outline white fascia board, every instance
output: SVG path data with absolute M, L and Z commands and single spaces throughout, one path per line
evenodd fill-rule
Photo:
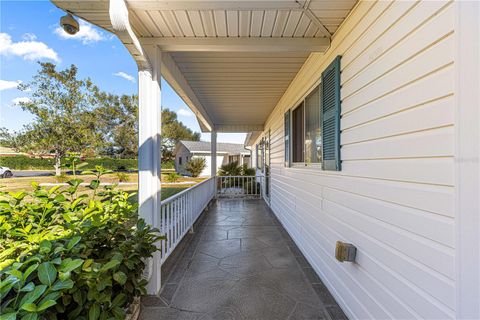
M 199 1 L 191 0 L 177 0 L 173 1 L 169 0 L 158 0 L 154 1 L 150 0 L 127 0 L 130 9 L 139 10 L 262 10 L 266 10 L 270 9 L 275 10 L 301 10 L 303 5 L 302 1 L 282 0 L 265 0 L 261 1 L 253 0 L 240 0 L 242 1 L 222 0 Z
M 244 143 L 245 146 L 252 146 L 262 133 L 261 131 L 251 131 L 253 132 L 249 132 L 246 137 Z
M 330 46 L 330 38 L 282 38 L 260 37 L 142 37 L 139 42 L 143 45 L 156 45 L 160 47 L 163 52 L 309 52 L 325 52 Z

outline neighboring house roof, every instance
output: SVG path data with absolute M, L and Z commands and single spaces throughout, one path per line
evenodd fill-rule
M 192 153 L 211 153 L 211 143 L 202 141 L 185 141 L 183 140 L 178 143 L 176 150 L 180 144 L 181 144 Z M 246 149 L 243 144 L 225 143 L 217 143 L 217 153 L 238 154 L 250 154 L 250 150 Z

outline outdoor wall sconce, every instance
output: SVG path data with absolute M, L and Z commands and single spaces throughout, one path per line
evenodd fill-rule
M 355 261 L 356 253 L 356 248 L 353 244 L 341 242 L 342 241 L 337 241 L 336 244 L 335 256 L 338 261 L 342 262 L 346 261 L 350 262 L 354 262 Z

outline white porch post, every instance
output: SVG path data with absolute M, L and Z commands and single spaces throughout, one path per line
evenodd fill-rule
M 480 67 L 480 47 L 479 43 L 480 35 L 480 4 L 475 1 L 457 1 L 455 5 L 455 35 L 456 39 L 455 66 L 456 71 L 455 88 L 455 109 L 456 113 L 455 124 L 455 160 L 456 170 L 455 193 L 455 227 L 456 241 L 455 245 L 456 275 L 455 281 L 456 297 L 456 303 L 455 310 L 457 319 L 480 319 L 480 201 L 479 197 L 480 191 Z
M 139 188 L 138 192 L 139 210 L 139 215 L 149 224 L 159 229 L 159 214 L 161 206 L 161 199 L 160 197 L 161 187 L 161 104 L 160 100 L 161 94 L 160 81 L 161 75 L 160 71 L 161 57 L 159 51 L 156 58 L 152 65 L 152 70 L 145 68 L 141 68 L 138 73 L 139 83 L 139 148 L 138 155 L 139 176 L 138 180 Z M 147 268 L 150 275 L 150 280 L 146 291 L 150 294 L 157 294 L 161 288 L 160 255 L 158 251 L 151 260 Z
M 213 130 L 211 132 L 211 177 L 215 177 L 217 173 L 217 132 Z

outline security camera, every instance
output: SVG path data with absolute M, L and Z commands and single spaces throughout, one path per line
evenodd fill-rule
M 79 24 L 75 19 L 69 12 L 68 14 L 60 18 L 60 24 L 66 33 L 72 35 L 76 34 L 79 30 Z

